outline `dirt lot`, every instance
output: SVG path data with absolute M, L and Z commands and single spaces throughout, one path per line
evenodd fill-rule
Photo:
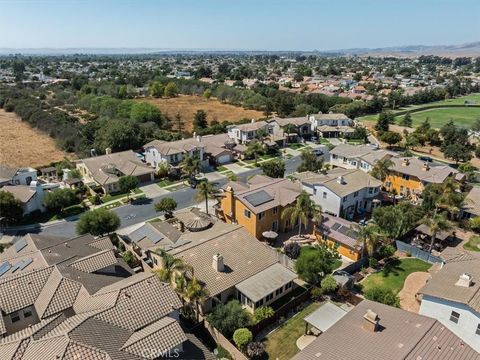
M 265 116 L 260 111 L 243 109 L 244 108 L 222 103 L 221 101 L 212 98 L 207 100 L 203 97 L 197 96 L 182 95 L 175 98 L 154 98 L 138 99 L 141 101 L 146 101 L 151 103 L 157 105 L 162 112 L 167 115 L 173 120 L 174 116 L 178 113 L 180 114 L 185 122 L 186 130 L 192 130 L 192 121 L 197 110 L 204 110 L 207 114 L 208 121 L 216 120 L 220 122 L 227 120 L 234 122 L 246 118 L 250 119 L 254 118 L 257 119 Z
M 13 113 L 8 113 L 1 109 L 0 110 L 0 163 L 12 166 L 30 166 L 35 167 L 47 165 L 51 162 L 62 160 L 67 154 L 56 148 L 54 140 L 47 135 L 40 132 L 30 127 L 27 123 L 23 122 Z

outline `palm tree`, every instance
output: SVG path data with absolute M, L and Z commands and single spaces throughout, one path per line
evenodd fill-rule
M 370 257 L 373 255 L 377 247 L 381 240 L 380 230 L 377 225 L 371 223 L 364 226 L 360 226 L 356 225 L 353 230 L 357 233 L 357 244 L 360 244 L 362 247 L 363 257 L 366 253 Z
M 385 158 L 377 161 L 371 172 L 371 175 L 377 179 L 383 181 L 381 182 L 385 182 L 386 179 L 390 172 L 390 166 L 391 168 L 394 164 L 389 158 Z
M 432 252 L 436 237 L 439 232 L 445 231 L 449 231 L 453 226 L 446 218 L 443 214 L 434 213 L 433 216 L 427 216 L 423 219 L 422 223 L 428 226 L 431 236 L 431 240 L 429 248 L 429 252 Z
M 442 193 L 436 205 L 436 212 L 438 208 L 446 209 L 449 214 L 457 215 L 465 201 L 465 196 L 459 190 L 459 186 L 457 182 L 451 178 L 449 178 L 442 184 Z
M 211 198 L 215 198 L 216 187 L 216 183 L 211 183 L 206 180 L 200 182 L 197 186 L 198 191 L 195 196 L 195 201 L 200 201 L 198 202 L 205 200 L 206 212 L 207 216 L 208 214 L 208 199 Z
M 251 141 L 253 142 L 250 142 L 245 152 L 245 155 L 249 158 L 254 157 L 256 166 L 258 163 L 258 156 L 264 153 L 264 150 L 263 146 L 260 142 L 256 141 Z
M 191 266 L 185 263 L 182 259 L 176 258 L 171 255 L 163 250 L 161 250 L 160 255 L 162 258 L 162 268 L 154 271 L 161 281 L 168 282 L 171 284 L 177 284 L 176 280 L 177 280 L 179 274 L 184 274 L 187 270 L 191 270 Z
M 182 168 L 182 171 L 187 174 L 189 178 L 192 178 L 200 172 L 202 167 L 200 159 L 196 156 L 186 155 L 188 156 L 185 156 L 180 164 Z
M 195 306 L 196 320 L 199 321 L 199 304 L 204 302 L 208 295 L 208 291 L 206 289 L 199 281 L 194 275 L 190 281 L 189 281 L 187 286 L 185 290 L 185 296 L 190 305 Z
M 302 223 L 306 228 L 308 223 L 308 219 L 315 218 L 320 211 L 321 214 L 321 208 L 314 203 L 307 192 L 303 191 L 297 198 L 295 205 L 285 208 L 282 213 L 281 217 L 284 219 L 289 218 L 292 224 L 299 222 L 299 231 L 298 235 L 301 236 L 302 227 Z

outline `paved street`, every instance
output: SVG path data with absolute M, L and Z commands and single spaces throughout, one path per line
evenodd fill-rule
M 139 200 L 134 203 L 116 208 L 112 210 L 118 215 L 121 221 L 121 228 L 133 225 L 133 224 L 144 221 L 159 215 L 154 208 L 154 204 L 164 197 L 169 197 L 174 198 L 178 205 L 178 209 L 186 208 L 195 205 L 194 198 L 197 190 L 187 187 L 148 199 Z M 41 227 L 37 225 L 28 230 L 28 232 L 35 232 L 43 234 L 48 234 L 56 236 L 72 237 L 76 236 L 75 227 L 78 218 L 73 219 Z M 286 176 L 295 172 L 301 161 L 299 156 L 295 156 L 285 160 L 286 172 Z M 237 175 L 240 181 L 246 182 L 250 176 L 261 174 L 262 170 L 259 167 L 254 169 L 249 169 Z M 225 178 L 221 178 L 215 181 L 220 186 L 224 185 L 229 180 Z M 21 234 L 22 232 L 5 231 L 5 235 L 10 235 Z

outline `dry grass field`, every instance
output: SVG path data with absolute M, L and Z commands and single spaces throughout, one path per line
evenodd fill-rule
M 30 127 L 27 123 L 23 122 L 13 113 L 8 113 L 1 109 L 0 110 L 0 163 L 13 167 L 18 166 L 30 166 L 35 167 L 47 165 L 51 162 L 61 160 L 67 155 L 57 148 L 53 139 L 37 130 Z
M 211 98 L 207 100 L 203 97 L 186 95 L 180 95 L 179 97 L 173 98 L 147 98 L 139 99 L 139 101 L 146 101 L 158 106 L 159 109 L 173 120 L 174 116 L 179 113 L 184 121 L 186 130 L 190 131 L 192 128 L 192 121 L 197 110 L 204 110 L 207 114 L 208 121 L 216 120 L 220 122 L 227 120 L 234 122 L 246 118 L 250 119 L 254 118 L 257 119 L 265 116 L 259 111 L 246 109 L 232 105 L 223 103 L 216 99 Z

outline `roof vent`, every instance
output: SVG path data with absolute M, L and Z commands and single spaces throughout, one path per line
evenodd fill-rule
M 219 272 L 223 272 L 224 270 L 224 260 L 222 255 L 218 253 L 213 256 L 213 258 L 212 265 L 215 271 Z
M 253 117 L 251 120 L 252 125 L 254 122 L 255 124 L 255 119 Z
M 338 183 L 343 185 L 344 183 L 345 185 L 345 181 L 343 176 L 339 176 L 337 179 L 337 181 Z
M 373 311 L 369 308 L 364 316 L 363 327 L 363 328 L 368 331 L 372 332 L 376 332 L 378 329 L 379 316 Z
M 422 171 L 428 171 L 430 169 L 428 164 L 429 163 L 425 162 L 422 167 Z
M 108 146 L 105 150 L 105 152 L 108 156 L 109 155 L 112 153 L 112 149 L 109 147 Z
M 411 163 L 410 162 L 408 158 L 404 158 L 402 161 L 402 166 L 407 166 Z
M 473 285 L 473 279 L 471 275 L 467 273 L 464 273 L 460 275 L 459 278 L 455 284 L 456 286 L 467 287 L 467 288 Z

